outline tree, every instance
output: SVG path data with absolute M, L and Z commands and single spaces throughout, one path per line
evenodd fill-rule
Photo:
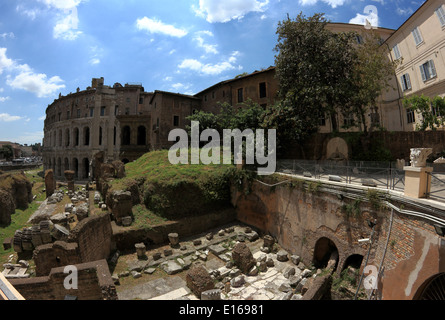
M 350 96 L 353 103 L 348 104 L 349 108 L 345 108 L 345 112 L 355 115 L 357 121 L 356 126 L 365 133 L 369 132 L 366 120 L 367 112 L 377 110 L 377 102 L 383 91 L 391 89 L 390 82 L 394 74 L 398 62 L 391 62 L 386 55 L 385 48 L 381 46 L 381 38 L 373 29 L 357 34 L 363 41 L 359 44 L 355 46 L 357 57 L 353 71 L 353 85 L 351 88 Z M 369 128 L 372 129 L 373 122 Z
M 408 97 L 403 100 L 403 104 L 405 108 L 421 114 L 421 124 L 416 124 L 416 130 L 423 131 L 429 128 L 432 130 L 436 130 L 438 126 L 443 126 L 445 120 L 442 115 L 445 115 L 445 99 L 438 96 L 436 96 L 433 98 L 428 97 L 422 94 L 421 96 L 413 95 L 415 96 Z
M 5 159 L 10 160 L 13 158 L 14 152 L 14 151 L 11 145 L 5 145 L 1 148 L 0 149 L 0 154 L 2 154 Z
M 352 45 L 356 40 L 354 33 L 333 33 L 326 28 L 327 21 L 322 14 L 316 14 L 307 19 L 301 12 L 295 20 L 288 19 L 278 23 L 277 33 L 279 38 L 275 49 L 278 53 L 275 57 L 276 73 L 280 88 L 279 94 L 282 104 L 275 105 L 276 110 L 269 113 L 269 117 L 275 115 L 281 117 L 285 115 L 292 118 L 293 130 L 295 139 L 303 139 L 312 132 L 317 130 L 320 118 L 326 116 L 330 118 L 334 131 L 338 129 L 336 118 L 337 112 L 343 108 L 350 108 L 351 100 L 351 93 L 354 89 L 354 69 L 357 59 L 357 53 Z M 268 122 L 275 122 L 272 118 Z M 275 121 L 281 127 L 279 122 Z

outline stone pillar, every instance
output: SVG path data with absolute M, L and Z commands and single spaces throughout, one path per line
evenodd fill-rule
M 54 193 L 56 186 L 56 181 L 54 177 L 54 172 L 52 169 L 48 169 L 45 173 L 45 182 L 46 196 L 49 197 Z
M 417 198 L 426 198 L 428 193 L 430 192 L 431 184 L 431 178 L 429 174 L 433 171 L 433 167 L 426 167 L 426 159 L 432 152 L 432 148 L 412 148 L 410 157 L 411 161 L 410 166 L 404 166 L 405 174 L 405 187 L 404 192 L 405 196 Z
M 74 180 L 75 172 L 71 170 L 65 170 L 64 173 L 68 186 L 68 190 L 72 192 L 74 192 Z

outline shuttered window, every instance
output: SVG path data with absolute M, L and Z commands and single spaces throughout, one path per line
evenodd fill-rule
M 422 79 L 424 82 L 435 77 L 436 77 L 436 71 L 433 60 L 428 60 L 428 61 L 420 66 L 420 70 L 422 78 Z
M 422 43 L 423 41 L 423 40 L 418 27 L 416 27 L 412 32 L 416 46 Z
M 401 76 L 401 80 L 402 90 L 405 91 L 411 89 L 411 86 L 410 77 L 408 73 Z
M 442 27 L 445 26 L 445 12 L 443 8 L 443 6 L 440 6 L 436 11 L 436 13 L 438 17 Z

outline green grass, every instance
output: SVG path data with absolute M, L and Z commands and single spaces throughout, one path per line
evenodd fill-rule
M 13 248 L 6 250 L 3 249 L 3 243 L 4 239 L 13 237 L 16 230 L 31 226 L 27 221 L 32 214 L 38 209 L 41 204 L 36 201 L 42 201 L 47 197 L 43 191 L 44 187 L 43 177 L 42 179 L 37 173 L 43 169 L 41 168 L 36 169 L 25 172 L 25 176 L 32 182 L 34 182 L 33 191 L 32 189 L 33 195 L 37 195 L 37 198 L 30 204 L 26 210 L 22 210 L 16 209 L 15 213 L 11 217 L 11 225 L 4 227 L 0 227 L 0 265 L 6 263 L 9 256 L 14 253 Z
M 145 208 L 140 216 L 147 216 L 149 211 L 151 219 L 154 215 L 167 219 L 174 219 L 193 214 L 201 214 L 210 210 L 229 203 L 230 194 L 229 181 L 233 174 L 236 166 L 221 164 L 171 164 L 168 157 L 168 149 L 160 151 L 153 151 L 145 154 L 133 162 L 125 165 L 126 177 L 122 179 L 116 179 L 110 183 L 110 192 L 114 190 L 130 190 L 130 186 L 137 184 Z M 140 208 L 135 210 L 143 210 Z
M 144 205 L 140 204 L 133 207 L 134 223 L 132 224 L 132 228 L 136 228 L 136 229 L 149 227 L 161 224 L 167 221 L 167 219 L 160 216 L 147 209 Z

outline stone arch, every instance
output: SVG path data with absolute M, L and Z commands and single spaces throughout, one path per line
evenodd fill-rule
M 83 141 L 85 146 L 88 146 L 90 143 L 90 129 L 87 125 L 85 128 L 84 126 L 83 133 L 83 137 L 84 137 Z
M 103 142 L 103 130 L 101 125 L 99 128 L 99 145 L 101 146 Z
M 69 162 L 68 158 L 65 158 L 64 161 L 64 171 L 69 170 L 70 170 L 69 166 Z
M 146 145 L 146 127 L 142 125 L 137 128 L 137 145 Z
M 61 176 L 61 172 L 62 162 L 60 156 L 57 160 L 56 171 L 56 175 L 60 177 Z
M 65 130 L 65 145 L 66 147 L 70 146 L 70 130 L 71 129 L 67 128 Z
M 76 178 L 74 179 L 78 179 L 79 177 L 79 162 L 77 158 L 74 158 L 73 161 L 73 170 L 75 173 L 74 177 Z
M 131 141 L 131 130 L 129 126 L 127 125 L 122 128 L 122 145 L 130 145 Z
M 360 269 L 361 265 L 363 261 L 364 256 L 360 254 L 352 254 L 348 256 L 343 264 L 341 272 L 342 271 L 348 267 L 352 267 L 356 269 Z
M 335 137 L 335 138 L 330 139 L 326 147 L 326 158 L 330 160 L 348 160 L 349 158 L 349 151 L 347 142 L 343 139 L 339 137 Z
M 88 179 L 90 171 L 89 162 L 88 158 L 84 158 L 82 161 L 82 165 L 83 177 L 81 178 L 85 179 Z
M 317 241 L 314 247 L 313 261 L 314 267 L 322 269 L 326 267 L 331 259 L 335 259 L 336 260 L 334 268 L 334 272 L 336 270 L 338 261 L 339 253 L 338 249 L 336 245 L 332 240 L 327 237 L 320 237 Z
M 62 129 L 59 129 L 58 140 L 58 144 L 61 148 L 62 144 L 62 137 L 63 139 L 62 133 Z
M 73 142 L 74 146 L 78 146 L 79 144 L 79 130 L 76 126 L 73 131 Z
M 445 300 L 445 273 L 439 273 L 427 279 L 418 289 L 416 293 L 413 298 L 413 300 Z

